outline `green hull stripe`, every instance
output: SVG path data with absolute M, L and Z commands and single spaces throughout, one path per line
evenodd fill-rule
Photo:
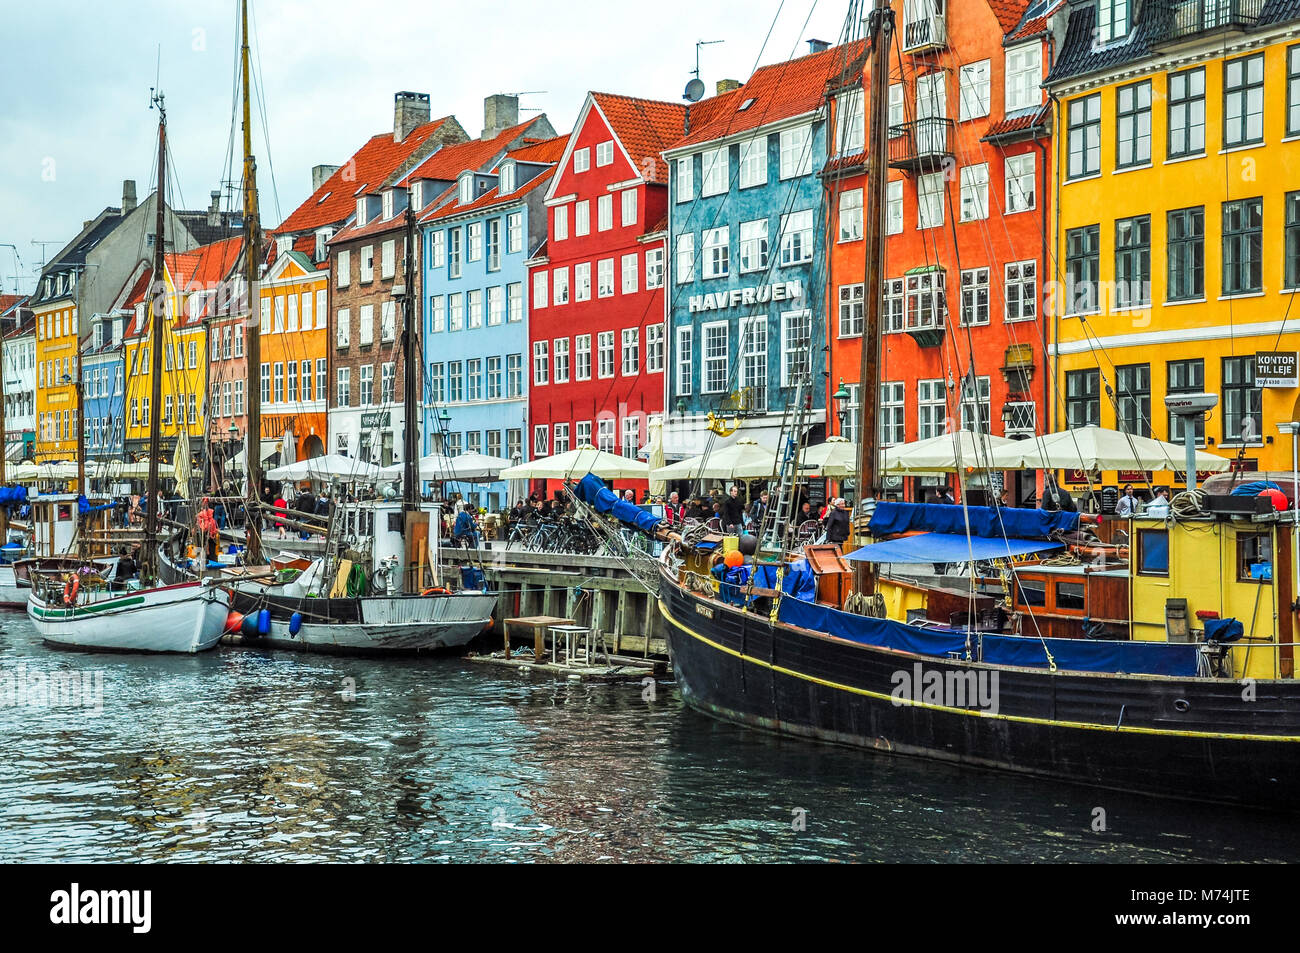
M 146 601 L 141 595 L 92 605 L 79 606 L 69 612 L 68 608 L 44 608 L 29 606 L 31 613 L 39 618 L 64 621 L 90 616 L 100 613 L 142 604 Z

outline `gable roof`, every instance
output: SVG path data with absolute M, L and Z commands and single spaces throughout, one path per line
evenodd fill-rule
M 178 291 L 195 290 L 210 287 L 224 280 L 239 267 L 243 248 L 243 236 L 237 236 L 202 246 L 188 252 L 166 254 L 164 258 L 166 267 L 172 278 L 174 286 Z
M 273 235 L 311 230 L 344 222 L 355 211 L 357 193 L 363 189 L 377 189 L 385 179 L 448 122 L 455 122 L 453 117 L 447 116 L 420 125 L 399 143 L 394 141 L 392 132 L 377 134 L 370 139 L 314 191 L 312 195 L 272 231 Z
M 502 195 L 496 186 L 481 194 L 469 203 L 463 205 L 454 200 L 441 205 L 435 205 L 419 219 L 422 224 L 478 211 L 486 210 L 498 205 L 512 205 L 518 203 L 523 197 L 539 187 L 548 184 L 556 170 L 552 168 L 542 172 L 510 193 Z M 448 190 L 454 194 L 455 186 Z
M 1005 35 L 1013 32 L 1020 23 L 1027 10 L 1040 0 L 986 0 L 987 4 L 997 19 Z
M 668 169 L 657 159 L 662 151 L 682 136 L 686 129 L 687 106 L 681 104 L 592 91 L 588 96 L 606 121 L 626 152 L 637 172 L 649 181 L 661 184 L 668 183 Z M 647 164 L 647 158 L 656 160 Z M 644 175 L 648 168 L 650 176 Z
M 506 157 L 511 158 L 519 162 L 548 164 L 558 162 L 562 157 L 569 135 L 558 135 L 551 138 L 540 140 L 525 140 L 526 144 L 511 150 Z

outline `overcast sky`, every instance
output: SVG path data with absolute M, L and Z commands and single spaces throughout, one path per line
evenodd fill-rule
M 513 0 L 484 4 L 421 0 L 252 0 L 254 63 L 264 90 L 269 153 L 258 118 L 255 124 L 263 216 L 268 228 L 279 222 L 310 194 L 310 168 L 319 163 L 341 164 L 368 136 L 392 128 L 393 94 L 401 89 L 430 93 L 433 115 L 454 114 L 472 137 L 482 130 L 484 95 L 537 91 L 521 98 L 521 107 L 545 111 L 558 132 L 569 131 L 588 89 L 678 101 L 694 67 L 696 40 L 725 40 L 701 49 L 701 76 L 711 94 L 719 78 L 746 79 L 754 66 L 804 54 L 808 37 L 837 41 L 848 0 L 659 0 L 655 3 Z M 14 244 L 23 267 L 18 285 L 28 292 L 44 253 L 34 240 L 64 244 L 102 207 L 119 204 L 122 179 L 135 178 L 141 200 L 150 192 L 158 115 L 147 107 L 156 74 L 166 95 L 174 173 L 171 202 L 202 209 L 228 173 L 238 0 L 3 1 L 4 54 L 0 58 L 0 289 L 14 291 Z

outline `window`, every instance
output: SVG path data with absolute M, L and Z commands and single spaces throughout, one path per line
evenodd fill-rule
M 569 301 L 569 278 L 567 268 L 559 268 L 554 271 L 554 276 L 552 298 L 553 305 L 567 304 Z
M 1075 179 L 1100 173 L 1101 94 L 1094 94 L 1070 101 L 1068 108 L 1068 179 Z
M 443 403 L 445 399 L 444 372 L 444 364 L 440 362 L 430 363 L 429 370 L 429 400 L 434 403 Z
M 395 400 L 395 363 L 387 362 L 381 365 L 381 403 L 390 404 Z M 481 389 L 481 374 L 470 373 L 471 389 L 470 398 L 475 399 L 482 396 L 475 393 L 475 383 Z M 479 361 L 470 361 L 470 365 L 478 365 Z
M 507 311 L 507 321 L 513 323 L 522 321 L 523 315 L 522 290 L 524 284 L 517 282 L 506 285 Z
M 627 376 L 634 376 L 638 374 L 640 369 L 640 335 L 639 328 L 628 328 L 621 331 L 622 356 L 622 375 Z
M 1250 444 L 1262 442 L 1261 388 L 1255 386 L 1254 373 L 1254 354 L 1237 357 L 1226 357 L 1222 359 L 1222 401 L 1223 441 Z
M 458 228 L 448 229 L 448 273 L 450 278 L 457 278 L 461 277 L 462 264 L 461 259 L 462 229 Z
M 767 136 L 760 136 L 741 143 L 739 147 L 739 187 L 743 189 L 766 184 L 768 176 Z
M 721 194 L 728 191 L 729 177 L 729 147 L 723 146 L 716 149 L 708 150 L 701 154 L 702 162 L 701 198 Z
M 945 380 L 941 379 L 924 379 L 918 381 L 918 440 L 931 438 L 947 432 L 946 420 L 947 418 Z
M 600 259 L 597 263 L 597 293 L 600 298 L 612 297 L 614 293 L 614 258 Z
M 483 309 L 483 292 L 480 288 L 467 292 L 468 312 L 467 326 L 472 329 L 481 328 L 484 320 Z
M 693 157 L 687 156 L 676 159 L 676 202 L 680 203 L 691 201 L 694 197 Z
M 592 368 L 591 361 L 591 334 L 577 335 L 574 340 L 575 366 L 575 379 L 579 381 L 590 380 Z
M 573 301 L 591 301 L 591 262 L 585 261 L 573 266 Z
M 639 254 L 633 253 L 621 257 L 622 294 L 636 294 L 639 290 Z
M 676 328 L 676 362 L 677 372 L 675 388 L 678 395 L 688 395 L 692 394 L 693 356 L 693 328 L 689 326 Z
M 905 386 L 903 382 L 882 382 L 880 386 L 879 421 L 879 437 L 881 446 L 890 446 L 906 442 L 905 425 L 905 406 L 904 402 Z
M 793 387 L 801 377 L 806 384 L 811 384 L 812 354 L 812 327 L 811 312 L 806 310 L 782 313 L 782 387 Z
M 886 233 L 890 235 L 901 234 L 903 230 L 903 203 L 904 183 L 900 178 L 887 183 L 886 190 Z
M 638 194 L 636 188 L 626 189 L 621 192 L 621 224 L 625 227 L 636 225 L 638 218 Z
M 890 84 L 889 91 L 888 124 L 891 128 L 902 126 L 905 121 L 904 87 L 901 83 Z
M 1066 230 L 1066 314 L 1095 313 L 1099 306 L 1098 284 L 1099 274 L 1099 224 Z
M 589 200 L 584 200 L 575 203 L 575 215 L 574 232 L 575 236 L 584 236 L 588 235 L 590 231 Z
M 598 196 L 597 202 L 598 210 L 598 231 L 607 231 L 613 229 L 613 196 L 609 194 Z
M 366 364 L 360 367 L 359 372 L 360 376 L 359 381 L 359 393 L 360 401 L 363 406 L 373 404 L 374 400 L 373 383 L 374 369 L 373 365 Z
M 274 381 L 273 400 L 276 404 L 284 401 L 284 366 L 283 362 L 274 362 Z
M 450 331 L 460 331 L 464 329 L 464 294 L 458 292 L 448 296 L 448 326 Z
M 507 215 L 507 253 L 520 253 L 523 249 L 523 230 L 522 226 L 523 212 L 517 212 Z
M 1224 148 L 1261 143 L 1263 138 L 1264 78 L 1264 53 L 1259 53 L 1229 61 L 1224 64 Z
M 1197 359 L 1171 361 L 1167 363 L 1167 382 L 1166 393 L 1171 395 L 1183 393 L 1201 393 L 1205 390 L 1204 367 L 1204 359 Z M 1185 439 L 1185 424 L 1186 418 L 1169 412 L 1168 417 L 1169 441 L 1181 444 Z M 1204 446 L 1204 417 L 1196 417 L 1195 421 L 1197 446 Z
M 487 256 L 486 268 L 490 272 L 500 270 L 500 259 L 501 251 L 500 246 L 501 224 L 500 219 L 492 219 L 487 222 L 487 236 L 486 240 Z
M 318 358 L 315 363 L 316 399 L 322 401 L 326 399 L 327 365 L 327 358 Z M 239 389 L 241 383 L 237 382 L 237 403 L 242 409 L 242 393 Z M 236 410 L 237 414 L 243 410 Z
M 1300 288 L 1300 192 L 1290 192 L 1284 198 L 1285 220 L 1284 261 L 1284 287 L 1288 289 Z
M 297 361 L 290 361 L 287 368 L 288 372 L 287 383 L 287 400 L 290 402 L 297 402 L 298 398 L 298 365 Z
M 945 289 L 944 272 L 936 270 L 906 276 L 906 330 L 911 331 L 941 328 L 944 326 L 945 302 Z
M 967 269 L 961 272 L 961 305 L 960 322 L 963 326 L 984 325 L 989 323 L 989 298 L 990 272 L 988 268 Z
M 853 189 L 841 192 L 839 206 L 839 241 L 843 242 L 860 240 L 863 236 L 863 189 Z
M 782 267 L 800 264 L 811 261 L 813 256 L 813 210 L 805 210 L 782 216 L 782 227 L 780 257 Z
M 676 279 L 678 284 L 691 283 L 694 279 L 694 235 L 690 233 L 678 234 L 676 249 Z
M 498 170 L 498 193 L 503 196 L 507 195 L 515 190 L 516 175 L 515 174 L 516 170 L 514 162 L 504 162 Z
M 704 279 L 726 277 L 729 272 L 729 227 L 724 227 L 705 230 L 703 234 L 703 259 L 702 266 Z
M 489 430 L 486 434 L 486 452 L 488 456 L 501 457 L 501 432 L 498 430 Z
M 961 204 L 961 221 L 969 221 L 988 218 L 988 187 L 989 179 L 987 162 L 963 167 L 960 172 Z
M 373 344 L 374 334 L 373 305 L 361 305 L 359 317 L 359 345 L 364 346 Z
M 566 337 L 553 339 L 554 384 L 568 383 L 570 371 L 570 340 Z
M 547 306 L 549 302 L 548 281 L 548 273 L 545 271 L 538 271 L 533 273 L 533 307 L 538 308 L 543 308 Z
M 558 423 L 554 425 L 554 454 L 561 454 L 570 451 L 569 438 L 569 423 Z
M 302 330 L 309 330 L 312 326 L 313 297 L 311 292 L 306 292 L 301 295 Z
M 611 453 L 615 452 L 615 419 L 611 417 L 598 420 L 598 435 L 597 448 L 603 451 Z
M 646 326 L 646 372 L 662 372 L 664 368 L 664 343 L 665 331 L 663 323 L 656 323 Z
M 1129 0 L 1099 0 L 1098 5 L 1097 35 L 1099 40 L 1103 43 L 1122 38 L 1127 35 L 1129 23 Z
M 501 399 L 503 395 L 502 368 L 502 360 L 500 356 L 491 356 L 486 358 L 486 398 L 490 401 Z
M 474 176 L 471 174 L 464 174 L 459 181 L 458 200 L 459 204 L 468 204 L 474 200 Z
M 664 252 L 662 248 L 655 248 L 646 251 L 646 290 L 662 288 L 664 275 Z
M 1262 292 L 1262 198 L 1254 198 L 1223 203 L 1223 279 L 1222 294 L 1227 295 Z
M 944 222 L 944 173 L 939 173 L 919 176 L 917 185 L 918 199 L 918 228 L 923 229 L 941 226 Z
M 444 267 L 446 263 L 446 233 L 442 231 L 433 232 L 433 239 L 430 250 L 431 260 L 431 267 L 437 268 Z
M 1117 415 L 1118 429 L 1122 432 L 1144 437 L 1151 436 L 1150 420 L 1151 402 L 1150 364 L 1119 365 L 1116 369 L 1116 380 L 1118 395 Z
M 1269 582 L 1272 578 L 1272 533 L 1238 533 L 1236 540 L 1237 576 L 1238 581 L 1251 582 Z
M 615 372 L 614 341 L 614 331 L 598 332 L 597 344 L 598 348 L 598 377 L 603 378 L 612 378 Z
M 395 240 L 391 239 L 383 242 L 381 246 L 381 277 L 387 279 L 393 278 L 395 274 Z
M 481 260 L 483 256 L 484 235 L 482 222 L 472 222 L 467 225 L 467 248 L 466 261 L 473 262 Z
M 780 137 L 779 179 L 783 180 L 794 177 L 807 175 L 811 172 L 812 146 L 811 125 L 804 125 L 796 128 L 782 131 Z
M 1115 282 L 1116 308 L 1129 309 L 1150 304 L 1150 215 L 1144 215 L 1131 218 L 1116 220 L 1116 269 Z
M 863 151 L 865 136 L 865 105 L 862 87 L 858 87 L 840 94 L 836 99 L 836 154 L 841 155 L 853 155 Z
M 1200 299 L 1204 297 L 1204 207 L 1197 207 L 1169 211 L 1167 218 L 1167 280 L 1166 297 L 1171 301 Z
M 960 414 L 962 429 L 985 434 L 990 434 L 991 413 L 990 377 L 985 376 L 972 378 L 968 376 L 962 380 Z
M 1100 426 L 1100 372 L 1097 368 L 1066 372 L 1066 394 L 1065 398 L 1067 425 L 1070 430 L 1086 426 Z
M 278 295 L 274 300 L 274 333 L 283 333 L 285 325 L 285 299 Z M 170 362 L 166 367 L 170 370 Z
M 768 219 L 762 219 L 740 223 L 740 270 L 742 274 L 766 269 L 768 265 Z
M 568 238 L 568 205 L 561 205 L 554 208 L 554 215 L 553 238 L 558 241 Z
M 523 390 L 523 384 L 522 353 L 507 354 L 507 398 L 517 398 L 522 396 Z
M 494 326 L 504 324 L 505 316 L 505 304 L 503 290 L 500 286 L 487 288 L 488 314 L 488 324 Z
M 729 373 L 728 325 L 725 321 L 702 325 L 703 340 L 702 393 L 721 393 L 726 390 Z
M 1203 154 L 1205 150 L 1206 105 L 1205 100 L 1205 71 L 1203 66 L 1168 74 L 1168 158 L 1175 158 Z
M 960 68 L 958 89 L 959 97 L 959 120 L 964 121 L 988 116 L 990 112 L 991 88 L 991 61 L 986 59 L 975 63 L 965 65 Z
M 270 364 L 266 363 L 260 364 L 260 398 L 262 403 L 269 403 L 271 399 L 271 375 Z
M 448 362 L 447 368 L 448 394 L 448 402 L 459 402 L 463 399 L 464 393 L 463 389 L 464 377 L 463 366 L 460 361 Z
M 859 284 L 840 285 L 839 292 L 839 325 L 838 336 L 842 338 L 861 335 L 864 327 L 864 284 Z
M 1005 112 L 1010 113 L 1023 109 L 1040 106 L 1042 100 L 1041 85 L 1042 70 L 1041 55 L 1041 42 L 1036 41 L 1006 50 L 1005 58 Z
M 575 426 L 575 447 L 591 446 L 592 442 L 591 438 L 592 426 L 591 421 L 578 421 Z
M 589 148 L 576 149 L 573 153 L 573 172 L 578 173 L 587 171 L 590 166 L 590 153 Z
M 623 434 L 622 455 L 631 458 L 635 458 L 639 452 L 640 442 L 640 436 L 639 419 L 635 417 L 625 417 L 623 421 Z
M 372 245 L 366 245 L 361 248 L 360 253 L 360 282 L 365 283 L 373 281 L 374 273 L 374 254 Z
M 1150 80 L 1121 87 L 1117 90 L 1117 167 L 1129 167 L 1149 164 L 1152 158 L 1151 149 L 1152 122 L 1151 85 Z
M 533 345 L 534 367 L 534 386 L 548 385 L 549 367 L 549 343 L 545 341 L 535 341 Z
M 534 425 L 534 439 L 533 452 L 534 458 L 540 458 L 549 455 L 549 427 L 544 424 Z
M 345 249 L 337 252 L 336 273 L 336 287 L 341 289 L 349 287 L 350 281 L 350 250 Z M 265 298 L 262 305 L 265 309 Z
M 389 299 L 381 304 L 381 342 L 393 342 L 396 338 L 396 303 Z
M 741 318 L 738 327 L 739 338 L 738 355 L 739 386 L 745 397 L 745 406 L 751 409 L 766 408 L 767 354 L 768 322 L 766 314 Z
M 1287 113 L 1286 130 L 1287 136 L 1300 135 L 1300 45 L 1295 45 L 1287 49 Z
M 1005 266 L 1004 300 L 1005 304 L 1004 320 L 1008 322 L 1023 320 L 1030 320 L 1036 317 L 1036 299 L 1037 295 L 1036 276 L 1036 262 L 1032 260 L 1010 263 Z
M 906 296 L 904 279 L 900 278 L 884 280 L 882 319 L 882 333 L 901 332 L 905 330 L 905 308 Z

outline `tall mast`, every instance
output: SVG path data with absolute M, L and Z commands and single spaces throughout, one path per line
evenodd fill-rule
M 164 251 L 166 160 L 166 119 L 163 93 L 158 92 L 153 100 L 160 113 L 157 163 L 158 177 L 155 195 L 156 215 L 152 291 L 149 297 L 150 321 L 150 339 L 151 403 L 149 417 L 149 449 L 145 545 L 142 555 L 142 579 L 151 584 L 157 584 L 159 509 L 158 474 L 161 446 L 160 423 L 164 345 L 163 327 L 167 314 L 167 292 L 164 268 Z
M 892 47 L 895 22 L 894 13 L 887 0 L 877 0 L 868 18 L 867 38 L 870 45 L 870 101 L 865 194 L 864 199 L 865 289 L 865 309 L 859 380 L 860 424 L 857 481 L 859 504 L 873 494 L 876 483 L 878 426 L 877 407 L 880 385 L 879 349 L 883 285 L 881 276 L 884 253 L 884 218 L 887 177 L 889 54 Z M 874 594 L 876 581 L 875 565 L 865 561 L 854 561 L 854 591 L 863 596 Z
M 420 378 L 420 365 L 415 355 L 414 312 L 415 280 L 413 258 L 414 232 L 414 212 L 408 202 L 405 214 L 405 240 L 402 308 L 403 314 L 403 370 L 404 376 L 403 399 L 405 410 L 403 438 L 403 511 L 411 513 L 420 511 L 419 478 L 419 450 L 418 421 L 421 405 L 416 385 Z
M 248 476 L 249 516 L 246 520 L 246 563 L 257 564 L 261 558 L 260 526 L 257 505 L 261 499 L 262 478 L 261 461 L 260 352 L 260 274 L 261 240 L 256 179 L 256 163 L 252 152 L 248 23 L 248 0 L 241 0 L 241 71 L 244 166 L 244 219 L 246 258 L 247 305 L 246 328 L 246 391 L 247 403 L 245 464 Z

